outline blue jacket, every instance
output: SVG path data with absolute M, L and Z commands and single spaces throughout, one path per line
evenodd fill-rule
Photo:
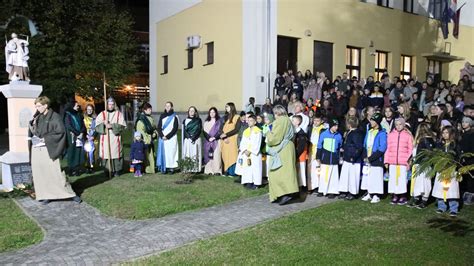
M 356 129 L 347 134 L 346 139 L 344 142 L 343 149 L 344 149 L 343 156 L 344 161 L 352 163 L 361 163 L 362 159 L 362 154 L 364 147 L 364 136 L 363 134 L 360 130 Z
M 339 162 L 339 151 L 341 147 L 343 142 L 342 140 L 342 136 L 339 132 L 333 133 L 328 129 L 321 133 L 318 143 L 317 148 L 317 159 L 321 161 L 321 164 L 332 165 L 337 165 Z
M 384 154 L 387 148 L 387 134 L 384 129 L 380 128 L 376 136 L 375 137 L 372 149 L 372 153 L 370 157 L 368 157 L 369 163 L 370 161 L 371 166 L 382 167 L 384 166 Z M 364 149 L 363 153 L 362 158 L 366 158 L 368 153 L 367 148 L 367 140 L 369 135 L 369 131 L 367 131 L 364 141 Z
M 146 146 L 143 141 L 135 141 L 135 139 L 131 145 L 130 158 L 131 161 L 135 159 L 136 160 L 144 161 L 145 159 L 145 150 Z

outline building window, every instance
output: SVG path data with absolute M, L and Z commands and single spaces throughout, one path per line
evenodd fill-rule
M 441 74 L 442 70 L 442 63 L 440 61 L 432 60 L 428 59 L 428 68 L 427 72 L 432 75 Z
M 349 77 L 353 77 L 354 76 L 358 78 L 360 78 L 361 63 L 361 49 L 356 47 L 347 46 L 346 51 L 346 72 L 348 73 Z
M 163 60 L 163 72 L 160 74 L 167 74 L 168 72 L 168 55 L 164 55 L 166 56 L 162 56 Z
M 429 7 L 428 9 L 430 17 L 436 19 L 440 20 L 442 17 L 443 11 L 446 5 L 447 1 L 439 0 L 429 0 Z
M 405 55 L 401 55 L 401 67 L 400 78 L 406 80 L 410 79 L 412 75 L 412 57 L 410 56 Z
M 377 5 L 380 6 L 387 7 L 388 9 L 389 5 L 389 0 L 377 0 Z
M 384 72 L 387 71 L 388 59 L 388 52 L 378 51 L 376 51 L 375 60 L 375 79 L 379 82 Z
M 206 44 L 207 50 L 207 63 L 204 65 L 209 65 L 214 63 L 214 42 L 210 42 Z
M 189 69 L 193 68 L 193 50 L 194 49 L 190 48 L 188 49 L 187 50 L 187 68 L 184 69 Z
M 413 13 L 414 13 L 414 0 L 404 0 L 403 7 L 404 12 Z

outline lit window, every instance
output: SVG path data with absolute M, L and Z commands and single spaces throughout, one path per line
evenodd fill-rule
M 388 59 L 388 52 L 378 51 L 376 51 L 375 60 L 375 79 L 379 82 L 384 72 L 387 71 Z
M 361 49 L 355 47 L 347 46 L 346 51 L 346 71 L 351 78 L 354 76 L 358 78 L 359 79 L 360 78 L 361 62 Z
M 412 58 L 411 56 L 403 55 L 401 57 L 401 67 L 400 78 L 403 79 L 407 80 L 411 78 L 412 74 Z

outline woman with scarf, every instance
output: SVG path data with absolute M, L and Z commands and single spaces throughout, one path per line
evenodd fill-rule
M 235 105 L 235 104 L 231 102 L 226 104 L 225 109 L 226 110 L 223 122 L 220 129 L 221 135 L 220 134 L 221 143 L 222 159 L 224 168 L 223 169 L 226 175 L 231 176 L 235 176 L 235 168 L 237 160 L 238 153 L 238 149 L 237 142 L 238 135 L 241 125 L 240 117 L 237 115 Z
M 178 166 L 178 143 L 177 134 L 179 122 L 178 118 L 173 109 L 173 102 L 166 102 L 165 107 L 164 113 L 161 114 L 158 123 L 157 129 L 159 137 L 157 147 L 157 159 L 156 163 L 159 171 L 164 174 L 170 173 L 173 174 Z
M 222 122 L 220 119 L 217 109 L 215 107 L 211 107 L 208 112 L 208 116 L 203 126 L 204 144 L 204 151 L 203 161 L 205 165 L 204 172 L 206 174 L 222 175 L 222 172 L 221 149 L 220 148 L 220 129 Z
M 292 195 L 299 191 L 297 175 L 296 174 L 296 160 L 295 147 L 292 141 L 294 134 L 293 127 L 286 111 L 283 106 L 278 105 L 272 110 L 275 116 L 275 120 L 272 124 L 272 130 L 266 134 L 266 142 L 268 146 L 269 162 L 270 169 L 269 176 L 269 193 L 271 202 L 277 202 L 281 205 L 287 204 L 292 199 Z
M 48 204 L 51 200 L 72 198 L 75 202 L 80 203 L 81 199 L 75 194 L 67 180 L 64 172 L 61 170 L 60 159 L 67 144 L 66 132 L 60 116 L 52 110 L 49 109 L 50 101 L 46 96 L 41 96 L 35 100 L 35 107 L 37 111 L 29 125 L 29 129 L 32 136 L 31 145 L 31 162 L 33 181 L 37 200 L 44 204 Z
M 202 121 L 199 117 L 196 107 L 192 106 L 188 110 L 188 114 L 187 118 L 183 121 L 182 132 L 182 159 L 191 158 L 196 160 L 195 168 L 191 172 L 199 173 L 202 168 L 202 142 L 200 137 L 202 130 Z
M 155 172 L 154 143 L 155 138 L 156 139 L 157 135 L 156 130 L 153 125 L 154 125 L 154 120 L 152 116 L 151 117 L 152 111 L 152 106 L 148 103 L 144 103 L 142 106 L 141 111 L 138 115 L 137 120 L 135 124 L 135 131 L 140 132 L 142 136 L 142 139 L 146 147 L 146 156 L 144 164 L 145 169 L 145 173 L 154 174 Z
M 84 123 L 83 118 L 79 111 L 80 110 L 80 106 L 76 101 L 72 101 L 69 107 L 65 110 L 64 123 L 66 129 L 67 145 L 67 158 L 69 173 L 70 177 L 74 175 L 79 176 L 80 174 L 80 168 L 84 163 L 85 157 L 83 147 L 84 141 L 84 137 L 86 134 L 86 129 Z
M 96 126 L 96 119 L 97 115 L 95 113 L 95 107 L 91 104 L 86 105 L 86 112 L 84 118 L 84 123 L 86 130 L 86 135 L 87 133 L 86 139 L 84 145 L 84 149 L 86 153 L 86 170 L 89 174 L 93 172 L 98 156 L 98 141 L 97 134 L 95 130 Z

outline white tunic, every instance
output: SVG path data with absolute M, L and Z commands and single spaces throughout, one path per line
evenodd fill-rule
M 383 194 L 384 190 L 383 177 L 384 169 L 381 167 L 367 166 L 363 166 L 363 168 L 362 172 L 363 172 L 367 173 L 362 175 L 361 189 L 363 190 L 367 190 L 369 194 Z
M 345 161 L 344 161 L 342 166 L 340 178 L 339 183 L 339 191 L 342 192 L 348 192 L 353 195 L 357 195 L 359 192 L 360 177 L 361 165 L 360 163 L 353 163 Z
M 311 163 L 310 179 L 311 181 L 310 187 L 307 189 L 312 190 L 313 190 L 319 187 L 320 171 L 320 164 L 316 161 L 318 160 L 312 160 Z
M 411 196 L 416 197 L 421 196 L 427 199 L 430 195 L 432 187 L 432 184 L 431 179 L 426 176 L 426 173 L 422 173 L 419 175 L 415 178 L 414 179 L 412 175 L 413 190 L 411 192 Z M 418 168 L 418 165 L 415 165 L 415 169 Z
M 177 168 L 178 166 L 178 161 L 179 157 L 178 152 L 178 138 L 176 133 L 174 136 L 169 139 L 165 140 L 164 139 L 165 160 L 166 164 L 166 168 Z M 164 136 L 165 136 L 171 132 L 173 128 L 174 123 L 176 118 L 179 125 L 179 121 L 178 116 L 175 116 L 170 122 L 167 126 L 167 127 L 162 130 Z M 161 122 L 163 126 L 169 117 L 164 117 Z
M 339 184 L 338 180 L 339 176 L 339 172 L 338 165 L 330 165 L 322 164 L 321 167 L 319 184 L 319 188 L 318 192 L 325 194 L 323 195 L 330 194 L 339 194 Z
M 401 194 L 408 192 L 407 191 L 407 167 L 403 165 L 389 165 L 389 176 L 388 189 L 388 193 Z M 398 167 L 398 172 L 397 170 Z
M 307 187 L 306 176 L 306 162 L 295 162 L 297 163 L 296 170 L 297 168 L 298 180 L 299 186 Z
M 255 126 L 247 129 L 243 133 L 239 148 L 239 153 L 235 170 L 236 174 L 240 175 L 242 176 L 241 180 L 241 184 L 252 183 L 255 185 L 262 185 L 262 156 L 260 152 L 261 143 L 262 139 L 262 135 L 261 130 Z M 250 156 L 244 155 L 246 150 L 251 152 Z M 248 165 L 248 159 L 250 158 L 251 166 Z
M 453 179 L 446 183 L 444 182 L 440 182 L 438 179 L 439 175 L 438 173 L 435 179 L 433 190 L 433 197 L 440 199 L 445 199 L 443 198 L 450 199 L 459 199 L 460 197 L 459 187 L 459 183 L 457 180 Z M 448 189 L 445 194 L 444 192 L 444 187 L 448 187 Z

